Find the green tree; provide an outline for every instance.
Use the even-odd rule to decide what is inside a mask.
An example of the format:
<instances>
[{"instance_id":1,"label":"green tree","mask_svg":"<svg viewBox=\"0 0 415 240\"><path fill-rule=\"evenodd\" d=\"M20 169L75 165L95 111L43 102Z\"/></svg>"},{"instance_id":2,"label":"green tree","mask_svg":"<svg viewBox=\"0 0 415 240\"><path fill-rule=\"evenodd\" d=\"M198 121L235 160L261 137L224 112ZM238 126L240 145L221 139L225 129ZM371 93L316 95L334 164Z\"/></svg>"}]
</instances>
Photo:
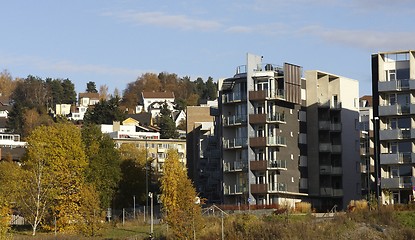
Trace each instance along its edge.
<instances>
[{"instance_id":1,"label":"green tree","mask_svg":"<svg viewBox=\"0 0 415 240\"><path fill-rule=\"evenodd\" d=\"M87 92L88 93L98 93L98 90L97 90L95 82L91 81L87 83L86 93Z\"/></svg>"},{"instance_id":2,"label":"green tree","mask_svg":"<svg viewBox=\"0 0 415 240\"><path fill-rule=\"evenodd\" d=\"M161 184L161 199L164 219L168 224L175 239L193 239L193 233L200 228L201 213L201 209L200 205L196 204L197 195L195 189L187 175L184 165L179 160L179 156L176 150L172 149L168 151L164 166L164 173L160 180Z\"/></svg>"},{"instance_id":3,"label":"green tree","mask_svg":"<svg viewBox=\"0 0 415 240\"><path fill-rule=\"evenodd\" d=\"M92 108L88 108L84 118L84 123L87 124L112 124L114 120L115 121L123 121L125 118L125 114L121 109L119 105L120 100L118 97L114 97L107 101L108 100L102 100L98 103Z\"/></svg>"},{"instance_id":4,"label":"green tree","mask_svg":"<svg viewBox=\"0 0 415 240\"><path fill-rule=\"evenodd\" d=\"M76 97L75 85L73 84L71 80L67 79L63 79L61 83L63 90L63 92L62 103L67 104L75 104L77 100Z\"/></svg>"},{"instance_id":5,"label":"green tree","mask_svg":"<svg viewBox=\"0 0 415 240\"><path fill-rule=\"evenodd\" d=\"M176 129L176 127L175 123L171 117L171 112L168 108L166 103L164 103L160 112L161 115L159 119L160 134L160 138L165 139L175 139L179 137L179 135Z\"/></svg>"},{"instance_id":6,"label":"green tree","mask_svg":"<svg viewBox=\"0 0 415 240\"><path fill-rule=\"evenodd\" d=\"M98 192L102 209L110 207L113 199L115 195L116 189L121 178L121 168L120 170L121 158L119 152L115 147L114 141L106 134L102 134L98 126L96 125L87 125L82 131L83 142L85 143L87 156L89 160L89 164L86 170L86 177L88 182L92 184Z\"/></svg>"},{"instance_id":7,"label":"green tree","mask_svg":"<svg viewBox=\"0 0 415 240\"><path fill-rule=\"evenodd\" d=\"M213 100L217 98L217 87L215 83L214 83L212 78L210 77L209 77L205 85L205 92L203 98L209 100Z\"/></svg>"},{"instance_id":8,"label":"green tree","mask_svg":"<svg viewBox=\"0 0 415 240\"><path fill-rule=\"evenodd\" d=\"M146 162L149 165L150 159L146 160L146 156L147 156L145 148L138 148L133 144L129 143L125 143L120 146L119 150L122 158L121 166L122 178L119 184L118 190L115 203L116 202L117 206L132 206L132 197L136 195L136 204L145 204L147 199L146 188L146 171L145 173ZM148 172L148 175L151 176L151 172Z\"/></svg>"}]
</instances>

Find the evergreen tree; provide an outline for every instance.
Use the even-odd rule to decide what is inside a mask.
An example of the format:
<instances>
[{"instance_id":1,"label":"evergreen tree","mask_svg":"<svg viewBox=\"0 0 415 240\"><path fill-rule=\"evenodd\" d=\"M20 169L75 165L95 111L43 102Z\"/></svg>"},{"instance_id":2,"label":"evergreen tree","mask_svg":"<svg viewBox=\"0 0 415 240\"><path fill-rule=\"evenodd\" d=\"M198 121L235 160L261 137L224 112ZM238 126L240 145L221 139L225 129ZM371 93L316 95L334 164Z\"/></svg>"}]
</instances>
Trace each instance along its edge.
<instances>
[{"instance_id":1,"label":"evergreen tree","mask_svg":"<svg viewBox=\"0 0 415 240\"><path fill-rule=\"evenodd\" d=\"M159 119L160 134L160 138L165 139L175 139L179 137L179 135L176 129L176 127L175 123L171 117L171 112L168 108L167 103L164 103L160 112L161 115Z\"/></svg>"}]
</instances>

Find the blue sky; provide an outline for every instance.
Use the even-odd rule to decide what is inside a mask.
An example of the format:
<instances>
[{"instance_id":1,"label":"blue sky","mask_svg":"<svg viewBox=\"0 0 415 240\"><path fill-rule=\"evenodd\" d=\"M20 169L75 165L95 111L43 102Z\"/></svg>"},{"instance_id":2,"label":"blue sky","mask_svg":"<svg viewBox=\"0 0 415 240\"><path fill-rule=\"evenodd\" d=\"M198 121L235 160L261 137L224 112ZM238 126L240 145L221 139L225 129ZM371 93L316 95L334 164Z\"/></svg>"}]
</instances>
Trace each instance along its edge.
<instances>
[{"instance_id":1,"label":"blue sky","mask_svg":"<svg viewBox=\"0 0 415 240\"><path fill-rule=\"evenodd\" d=\"M114 88L121 90L143 73L164 71L194 78L211 76L216 79L233 76L236 67L245 63L247 52L264 56L264 62L282 65L284 61L300 65L306 70L319 70L359 80L360 84L360 95L371 94L370 55L376 52L409 49L415 49L415 3L411 0L271 0L231 1L222 0L198 1L171 0L161 1L121 0L115 1L105 0L38 1L3 0L1 5L0 24L2 33L0 37L0 70L7 69L13 77L25 77L30 74L44 78L69 78L76 86L77 91L85 90L87 82L94 81L98 87L106 83L112 93Z\"/></svg>"}]
</instances>

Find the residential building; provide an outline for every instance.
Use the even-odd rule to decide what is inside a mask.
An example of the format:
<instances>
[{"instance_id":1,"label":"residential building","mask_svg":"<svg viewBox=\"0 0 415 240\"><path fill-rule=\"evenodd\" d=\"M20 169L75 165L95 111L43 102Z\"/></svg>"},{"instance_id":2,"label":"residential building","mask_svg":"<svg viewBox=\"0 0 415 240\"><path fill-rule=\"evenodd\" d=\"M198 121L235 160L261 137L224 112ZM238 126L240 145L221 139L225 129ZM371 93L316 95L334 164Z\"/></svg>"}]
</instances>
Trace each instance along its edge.
<instances>
[{"instance_id":1,"label":"residential building","mask_svg":"<svg viewBox=\"0 0 415 240\"><path fill-rule=\"evenodd\" d=\"M373 110L375 138L376 175L377 173L376 183L379 187L376 192L381 198L382 203L394 204L403 203L407 203L413 199L415 185L414 176L415 154L414 156L415 125L414 121L415 113L415 50L407 50L401 51L381 52L372 54L372 78Z\"/></svg>"},{"instance_id":2,"label":"residential building","mask_svg":"<svg viewBox=\"0 0 415 240\"><path fill-rule=\"evenodd\" d=\"M359 131L360 127L359 120L359 86L357 80L350 79L329 73L314 70L312 71L305 71L306 84L307 128L307 140L308 184L308 192L314 203L313 205L318 209L330 209L334 207L343 209L349 204L350 200L356 200L361 198L360 153Z\"/></svg>"},{"instance_id":3,"label":"residential building","mask_svg":"<svg viewBox=\"0 0 415 240\"><path fill-rule=\"evenodd\" d=\"M188 175L195 185L196 191L200 193L200 197L206 200L206 204L220 204L222 201L222 184L221 161L221 151L217 125L219 116L219 112L217 108L212 108L209 106L188 106L186 110L187 112L187 117L186 121L187 125L186 130L187 159Z\"/></svg>"},{"instance_id":4,"label":"residential building","mask_svg":"<svg viewBox=\"0 0 415 240\"><path fill-rule=\"evenodd\" d=\"M83 120L86 112L89 106L97 104L100 101L99 97L99 93L79 93L78 100L78 105L76 106L71 106L71 114L70 119L78 121Z\"/></svg>"},{"instance_id":5,"label":"residential building","mask_svg":"<svg viewBox=\"0 0 415 240\"><path fill-rule=\"evenodd\" d=\"M139 113L143 111L151 113L153 118L155 118L160 115L160 111L161 109L164 104L167 104L169 110L173 112L175 104L174 103L175 99L174 94L173 92L142 92L141 95L141 100L140 98L141 105L136 106L136 113Z\"/></svg>"},{"instance_id":6,"label":"residential building","mask_svg":"<svg viewBox=\"0 0 415 240\"><path fill-rule=\"evenodd\" d=\"M306 167L299 166L299 162L306 153L305 131L304 122L299 121L299 116L306 115L301 113L303 100L301 79L302 67L287 63L282 66L277 66L273 64L264 64L261 57L248 53L246 65L237 67L236 73L233 77L225 79L219 82L219 106L221 121L220 135L222 139L223 193L224 203L236 205L240 204L261 205L281 204L293 206L307 195L307 186L301 185L301 179L305 179L307 174ZM301 144L298 139L302 139Z\"/></svg>"},{"instance_id":7,"label":"residential building","mask_svg":"<svg viewBox=\"0 0 415 240\"><path fill-rule=\"evenodd\" d=\"M364 198L369 200L371 195L374 196L375 188L375 176L374 143L373 120L372 96L364 96L360 98L359 118L360 116L360 146L361 168L361 177L362 195Z\"/></svg>"},{"instance_id":8,"label":"residential building","mask_svg":"<svg viewBox=\"0 0 415 240\"><path fill-rule=\"evenodd\" d=\"M161 139L123 138L114 138L117 147L119 147L125 143L129 143L133 144L138 148L146 149L147 157L152 159L151 166L154 169L155 173L159 175L163 173L163 167L166 157L167 151L170 149L174 149L178 151L180 160L184 168L186 165L186 140L180 139Z\"/></svg>"}]
</instances>

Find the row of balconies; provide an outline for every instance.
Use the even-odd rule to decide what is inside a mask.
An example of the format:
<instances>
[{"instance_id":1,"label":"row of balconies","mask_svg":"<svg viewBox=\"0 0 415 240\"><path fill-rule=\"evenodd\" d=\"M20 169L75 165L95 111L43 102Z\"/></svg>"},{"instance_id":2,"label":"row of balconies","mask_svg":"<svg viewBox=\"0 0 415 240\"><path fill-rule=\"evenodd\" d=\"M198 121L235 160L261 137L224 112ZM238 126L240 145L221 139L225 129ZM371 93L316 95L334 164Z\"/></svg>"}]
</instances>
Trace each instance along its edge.
<instances>
[{"instance_id":1,"label":"row of balconies","mask_svg":"<svg viewBox=\"0 0 415 240\"><path fill-rule=\"evenodd\" d=\"M411 164L415 163L415 153L384 153L380 154L380 164L383 165L405 164Z\"/></svg>"},{"instance_id":2,"label":"row of balconies","mask_svg":"<svg viewBox=\"0 0 415 240\"><path fill-rule=\"evenodd\" d=\"M401 80L389 81L384 81L378 82L378 91L381 92L398 91L409 90L414 90L415 88L415 80L413 79L399 79Z\"/></svg>"},{"instance_id":3,"label":"row of balconies","mask_svg":"<svg viewBox=\"0 0 415 240\"><path fill-rule=\"evenodd\" d=\"M240 92L232 92L230 93L229 93L222 95L222 103L229 103L245 101L246 99L246 93Z\"/></svg>"},{"instance_id":4,"label":"row of balconies","mask_svg":"<svg viewBox=\"0 0 415 240\"><path fill-rule=\"evenodd\" d=\"M341 153L342 151L342 146L340 144L324 143L320 143L319 146L319 150L320 152L337 153Z\"/></svg>"},{"instance_id":5,"label":"row of balconies","mask_svg":"<svg viewBox=\"0 0 415 240\"><path fill-rule=\"evenodd\" d=\"M405 188L412 189L412 188L415 184L415 178L412 176L401 176L403 177L385 178L381 178L381 188L390 189L400 189Z\"/></svg>"},{"instance_id":6,"label":"row of balconies","mask_svg":"<svg viewBox=\"0 0 415 240\"><path fill-rule=\"evenodd\" d=\"M265 146L272 147L286 147L286 138L282 136L277 136L275 137L253 137L249 138L249 142L251 147L267 147ZM223 141L223 145L224 149L232 149L246 147L248 144L248 138L235 138L233 139L224 139Z\"/></svg>"},{"instance_id":7,"label":"row of balconies","mask_svg":"<svg viewBox=\"0 0 415 240\"><path fill-rule=\"evenodd\" d=\"M363 156L374 155L374 148L361 147L360 150L360 155Z\"/></svg>"}]
</instances>

